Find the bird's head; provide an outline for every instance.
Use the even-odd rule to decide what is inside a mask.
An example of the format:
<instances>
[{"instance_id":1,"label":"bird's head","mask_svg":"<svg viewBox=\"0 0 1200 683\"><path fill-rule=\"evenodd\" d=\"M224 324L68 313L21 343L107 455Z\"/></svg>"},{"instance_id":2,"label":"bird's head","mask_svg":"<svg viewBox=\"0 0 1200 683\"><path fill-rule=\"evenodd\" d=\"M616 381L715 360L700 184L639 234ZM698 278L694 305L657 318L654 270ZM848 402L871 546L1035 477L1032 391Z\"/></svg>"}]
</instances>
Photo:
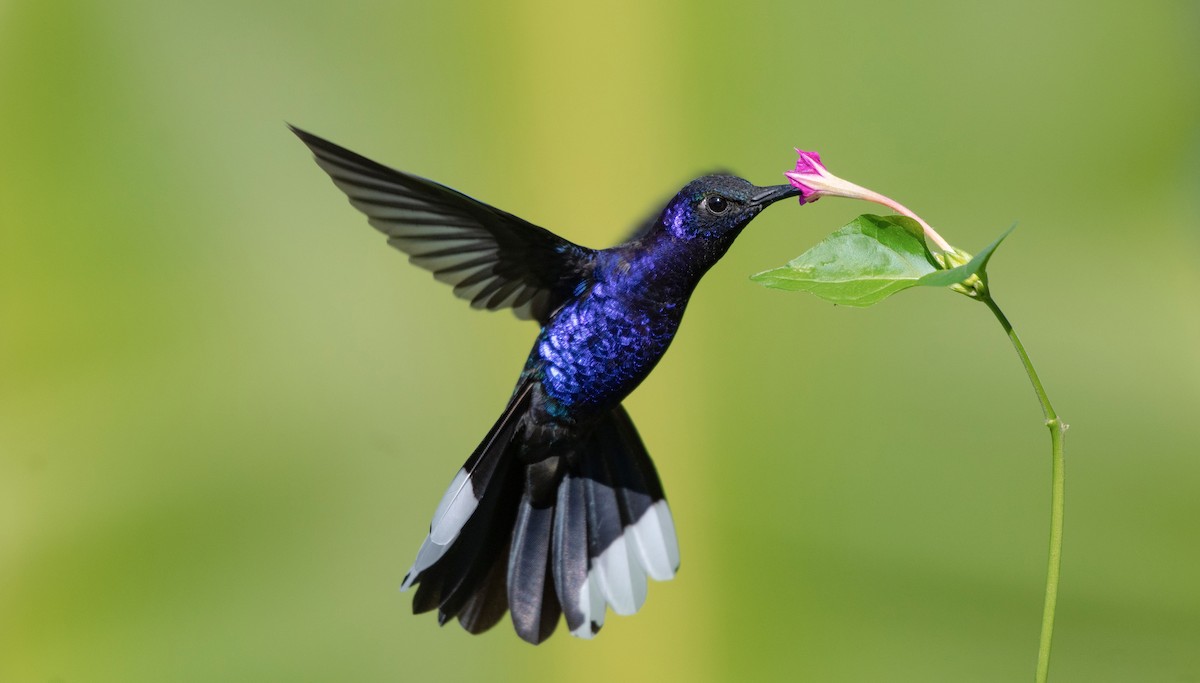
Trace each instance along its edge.
<instances>
[{"instance_id":1,"label":"bird's head","mask_svg":"<svg viewBox=\"0 0 1200 683\"><path fill-rule=\"evenodd\" d=\"M657 220L649 225L639 236L614 251L624 261L635 260L640 264L636 269L642 276L658 278L660 291L664 286L662 282L672 281L681 287L674 295L685 300L703 275L722 258L744 227L768 206L778 200L799 195L799 190L791 185L759 187L739 177L728 175L706 175L690 182L669 202Z\"/></svg>"},{"instance_id":2,"label":"bird's head","mask_svg":"<svg viewBox=\"0 0 1200 683\"><path fill-rule=\"evenodd\" d=\"M661 228L674 239L709 241L727 246L748 223L770 204L784 198L798 196L799 190L790 185L759 187L739 177L728 175L708 175L689 182L673 199L664 210L661 220Z\"/></svg>"}]
</instances>

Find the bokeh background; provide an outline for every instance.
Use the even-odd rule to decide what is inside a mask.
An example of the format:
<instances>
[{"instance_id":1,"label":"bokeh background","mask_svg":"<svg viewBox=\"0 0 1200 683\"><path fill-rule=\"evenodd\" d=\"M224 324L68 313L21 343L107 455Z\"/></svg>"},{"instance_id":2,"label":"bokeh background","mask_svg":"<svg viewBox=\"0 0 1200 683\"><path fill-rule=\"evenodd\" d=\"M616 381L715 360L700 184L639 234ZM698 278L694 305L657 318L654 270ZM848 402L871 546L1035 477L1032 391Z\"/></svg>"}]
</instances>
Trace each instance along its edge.
<instances>
[{"instance_id":1,"label":"bokeh background","mask_svg":"<svg viewBox=\"0 0 1200 683\"><path fill-rule=\"evenodd\" d=\"M437 179L592 247L608 246L694 174L728 167L761 184L780 182L797 146L820 151L834 172L900 199L972 251L1016 221L1021 225L992 262L994 288L1028 345L1070 430L1065 560L1052 679L1063 681L1200 681L1200 306L1200 55L1198 6L1188 2L836 3L619 2L572 6L541 0L489 3L46 2L0 1L0 681L11 683L110 681L1006 681L1031 679L1040 617L1048 519L1049 456L1039 410L1013 353L986 309L950 292L911 291L865 312L755 286L747 276L785 262L868 207L841 200L776 207L759 219L700 286L674 348L627 404L657 462L673 504L684 555L678 579L654 586L639 616L611 619L593 643L559 634L538 649L522 644L506 624L481 638L410 613L410 595L396 592L446 484L505 403L535 330L507 314L476 313L392 249L355 213L284 126L287 120L392 165Z\"/></svg>"}]
</instances>

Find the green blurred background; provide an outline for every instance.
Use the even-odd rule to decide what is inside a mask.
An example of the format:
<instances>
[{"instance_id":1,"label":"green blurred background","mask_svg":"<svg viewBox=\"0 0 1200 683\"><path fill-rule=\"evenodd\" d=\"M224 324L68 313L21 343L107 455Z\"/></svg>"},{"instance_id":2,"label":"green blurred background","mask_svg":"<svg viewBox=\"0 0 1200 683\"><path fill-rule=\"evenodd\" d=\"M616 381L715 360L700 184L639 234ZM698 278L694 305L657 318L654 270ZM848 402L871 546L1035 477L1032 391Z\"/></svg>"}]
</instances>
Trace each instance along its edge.
<instances>
[{"instance_id":1,"label":"green blurred background","mask_svg":"<svg viewBox=\"0 0 1200 683\"><path fill-rule=\"evenodd\" d=\"M1189 2L960 3L655 3L345 3L0 1L0 682L116 681L773 681L1006 681L1031 679L1039 626L1048 518L1049 456L1039 410L1013 353L986 309L950 292L912 291L865 312L752 285L747 275L783 263L870 206L839 200L776 207L758 220L700 287L672 352L628 402L672 498L684 556L678 579L654 586L639 616L611 619L593 643L559 634L539 649L521 643L507 624L480 638L410 612L410 595L396 592L445 485L503 406L535 331L507 314L476 313L386 245L334 188L283 124L290 121L389 164L434 178L591 246L608 246L695 173L727 167L765 185L794 163L793 146L819 150L834 172L900 199L972 251L1018 220L1021 225L992 262L994 289L1027 342L1061 414L1070 422L1065 560L1052 679L1063 681L1200 681L1200 305L1200 46L1200 8Z\"/></svg>"}]
</instances>

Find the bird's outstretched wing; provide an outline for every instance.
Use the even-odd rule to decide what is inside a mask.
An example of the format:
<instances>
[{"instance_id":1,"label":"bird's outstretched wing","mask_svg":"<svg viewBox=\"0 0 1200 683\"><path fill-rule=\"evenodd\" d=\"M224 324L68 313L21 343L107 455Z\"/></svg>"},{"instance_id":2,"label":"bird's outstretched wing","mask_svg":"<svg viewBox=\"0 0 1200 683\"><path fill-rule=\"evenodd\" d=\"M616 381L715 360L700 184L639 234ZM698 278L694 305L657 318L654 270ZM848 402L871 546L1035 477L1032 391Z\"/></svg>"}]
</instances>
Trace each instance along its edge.
<instances>
[{"instance_id":1,"label":"bird's outstretched wing","mask_svg":"<svg viewBox=\"0 0 1200 683\"><path fill-rule=\"evenodd\" d=\"M435 182L389 168L291 125L291 129L312 151L318 164L348 197L352 205L367 215L370 224L388 236L388 243L409 255L411 262L432 272L436 278L453 286L456 295L471 302L472 307L495 310L511 306L518 317L543 323L589 276L596 252L563 239L548 231Z\"/></svg>"}]
</instances>

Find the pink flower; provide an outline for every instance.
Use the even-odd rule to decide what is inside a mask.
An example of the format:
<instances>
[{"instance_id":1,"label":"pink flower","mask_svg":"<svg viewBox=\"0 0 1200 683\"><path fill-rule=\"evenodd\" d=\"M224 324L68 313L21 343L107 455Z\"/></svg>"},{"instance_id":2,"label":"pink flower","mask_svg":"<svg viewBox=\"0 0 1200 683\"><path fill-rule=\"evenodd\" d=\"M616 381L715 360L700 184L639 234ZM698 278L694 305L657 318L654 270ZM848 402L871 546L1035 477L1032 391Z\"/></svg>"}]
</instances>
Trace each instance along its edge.
<instances>
[{"instance_id":1,"label":"pink flower","mask_svg":"<svg viewBox=\"0 0 1200 683\"><path fill-rule=\"evenodd\" d=\"M836 178L830 174L821 162L819 154L815 152L808 152L796 149L799 156L794 171L786 172L785 175L794 187L800 190L801 194L799 198L800 205L815 201L825 194L828 187L826 178Z\"/></svg>"},{"instance_id":2,"label":"pink flower","mask_svg":"<svg viewBox=\"0 0 1200 683\"><path fill-rule=\"evenodd\" d=\"M801 193L799 199L801 205L815 201L824 196L834 196L866 200L886 206L901 214L914 219L921 225L926 235L942 250L949 252L955 251L933 228L917 215L899 203L885 196L835 176L826 169L818 153L795 149L799 156L794 170L784 174Z\"/></svg>"}]
</instances>

